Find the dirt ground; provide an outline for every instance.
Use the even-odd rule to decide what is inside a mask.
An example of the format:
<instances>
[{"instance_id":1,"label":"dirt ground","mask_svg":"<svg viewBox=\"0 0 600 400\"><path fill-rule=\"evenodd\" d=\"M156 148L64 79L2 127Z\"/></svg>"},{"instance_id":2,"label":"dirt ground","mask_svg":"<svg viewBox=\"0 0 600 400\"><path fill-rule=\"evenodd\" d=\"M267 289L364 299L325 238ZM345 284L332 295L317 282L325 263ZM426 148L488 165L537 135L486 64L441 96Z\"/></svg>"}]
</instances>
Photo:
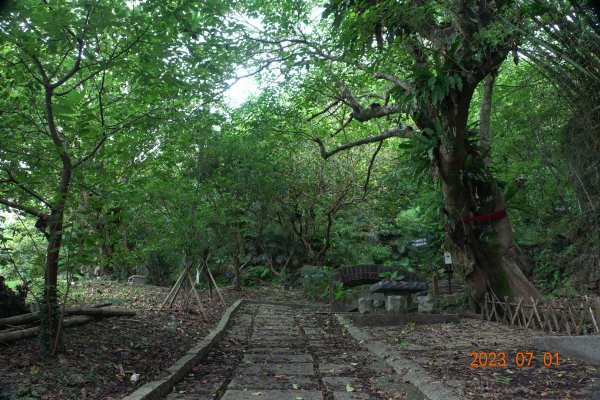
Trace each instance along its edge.
<instances>
[{"instance_id":1,"label":"dirt ground","mask_svg":"<svg viewBox=\"0 0 600 400\"><path fill-rule=\"evenodd\" d=\"M181 306L179 300L170 311L156 311L170 289L147 286L133 286L109 281L85 282L82 287L76 288L77 300L88 305L112 300L114 306L138 310L136 317L107 318L65 330L64 341L66 351L57 362L48 362L40 353L38 344L35 338L17 341L5 346L0 345L0 400L11 399L119 399L144 384L160 377L164 370L207 335L220 319L225 309L241 297L285 301L306 302L302 295L273 288L263 289L249 289L239 292L227 288L222 291L226 304L222 305L215 293L212 301L207 292L201 292L201 298L207 311L207 320L203 320L199 313L186 313L177 308ZM165 329L175 316L178 324L176 331ZM138 382L133 384L130 380L133 373L140 374Z\"/></svg>"},{"instance_id":2,"label":"dirt ground","mask_svg":"<svg viewBox=\"0 0 600 400\"><path fill-rule=\"evenodd\" d=\"M65 330L65 355L56 362L50 363L41 356L36 339L22 340L0 348L0 400L13 399L119 399L144 384L160 377L165 369L203 338L217 323L226 308L241 297L306 303L306 296L302 293L275 288L249 289L239 292L228 289L222 290L227 305L222 305L216 296L211 300L206 292L201 293L203 303L208 312L208 319L204 321L198 313L184 313L176 307L167 311L156 311L168 292L169 288L133 286L108 281L88 282L77 289L79 303L88 305L110 300L117 307L137 309L138 313L135 317L108 318ZM461 319L459 323L389 327L365 328L371 335L394 346L399 355L416 361L438 379L452 387L465 399L587 399L593 391L600 389L600 368L560 356L558 365L545 366L543 354L532 346L531 337L543 334L536 331L525 331L495 323L471 319ZM492 352L496 353L496 364L502 363L498 354L504 353L506 366L471 366L482 351L487 355L489 364ZM166 329L174 316L179 325L175 331ZM141 375L137 384L129 380L134 373ZM520 353L522 357L523 366L516 365ZM527 351L534 354L529 362Z\"/></svg>"},{"instance_id":3,"label":"dirt ground","mask_svg":"<svg viewBox=\"0 0 600 400\"><path fill-rule=\"evenodd\" d=\"M466 318L461 318L458 323L450 323L426 325L417 325L411 324L398 327L376 327L364 328L368 333L394 347L399 356L415 361L436 378L452 387L465 399L487 399L502 400L525 399L589 399L592 392L600 390L600 367L569 359L560 355L557 367L555 354L546 355L546 362L549 366L544 365L544 352L533 347L531 337L542 336L543 332L532 330L526 331L497 323Z\"/></svg>"}]
</instances>

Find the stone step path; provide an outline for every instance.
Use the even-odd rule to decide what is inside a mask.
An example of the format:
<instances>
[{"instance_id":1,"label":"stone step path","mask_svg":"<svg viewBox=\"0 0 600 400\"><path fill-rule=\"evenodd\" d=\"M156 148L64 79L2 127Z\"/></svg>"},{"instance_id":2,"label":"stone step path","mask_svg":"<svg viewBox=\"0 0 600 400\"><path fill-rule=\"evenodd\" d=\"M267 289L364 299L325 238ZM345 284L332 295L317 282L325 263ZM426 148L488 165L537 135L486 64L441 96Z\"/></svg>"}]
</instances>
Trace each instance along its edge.
<instances>
[{"instance_id":1,"label":"stone step path","mask_svg":"<svg viewBox=\"0 0 600 400\"><path fill-rule=\"evenodd\" d=\"M172 393L167 396L168 400L373 400L403 399L419 400L424 398L418 389L402 379L387 365L367 352L353 338L346 334L335 318L325 314L317 314L309 310L276 305L260 304L245 304L235 314L230 327L221 341L201 363L195 367L186 379L175 386Z\"/></svg>"}]
</instances>

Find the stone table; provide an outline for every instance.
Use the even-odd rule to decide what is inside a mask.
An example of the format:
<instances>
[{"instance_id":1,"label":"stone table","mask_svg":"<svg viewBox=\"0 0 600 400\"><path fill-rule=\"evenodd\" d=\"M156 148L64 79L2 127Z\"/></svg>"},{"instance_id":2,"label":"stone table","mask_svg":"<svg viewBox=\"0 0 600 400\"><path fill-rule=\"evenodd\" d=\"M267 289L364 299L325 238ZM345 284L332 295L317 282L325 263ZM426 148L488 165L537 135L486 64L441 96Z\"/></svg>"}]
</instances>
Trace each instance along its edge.
<instances>
[{"instance_id":1,"label":"stone table","mask_svg":"<svg viewBox=\"0 0 600 400\"><path fill-rule=\"evenodd\" d=\"M422 291L427 290L427 282L415 281L405 281L383 280L371 286L370 293L383 293L385 297L385 308L387 313L408 313L411 302L411 295Z\"/></svg>"}]
</instances>

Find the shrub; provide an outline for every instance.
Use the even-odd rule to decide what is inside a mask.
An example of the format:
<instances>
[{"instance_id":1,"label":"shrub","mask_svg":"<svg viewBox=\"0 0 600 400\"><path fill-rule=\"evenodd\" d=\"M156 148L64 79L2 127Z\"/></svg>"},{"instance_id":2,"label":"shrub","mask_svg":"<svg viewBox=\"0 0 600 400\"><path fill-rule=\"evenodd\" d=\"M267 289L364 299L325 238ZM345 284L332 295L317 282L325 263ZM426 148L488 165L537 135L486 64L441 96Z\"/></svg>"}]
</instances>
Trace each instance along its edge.
<instances>
[{"instance_id":1,"label":"shrub","mask_svg":"<svg viewBox=\"0 0 600 400\"><path fill-rule=\"evenodd\" d=\"M270 280L271 276L270 270L265 266L253 266L246 271L242 271L242 285L246 287L253 287L258 285L260 281L265 281Z\"/></svg>"},{"instance_id":2,"label":"shrub","mask_svg":"<svg viewBox=\"0 0 600 400\"><path fill-rule=\"evenodd\" d=\"M329 279L332 272L333 271L331 267L323 266L305 266L300 269L300 276L298 280L300 285L307 294L310 299L315 300L328 301L329 293Z\"/></svg>"},{"instance_id":3,"label":"shrub","mask_svg":"<svg viewBox=\"0 0 600 400\"><path fill-rule=\"evenodd\" d=\"M148 272L148 278L151 283L156 286L168 286L173 283L172 274L174 270L174 265L168 262L166 258L162 254L155 252L150 252L148 263L146 267Z\"/></svg>"}]
</instances>

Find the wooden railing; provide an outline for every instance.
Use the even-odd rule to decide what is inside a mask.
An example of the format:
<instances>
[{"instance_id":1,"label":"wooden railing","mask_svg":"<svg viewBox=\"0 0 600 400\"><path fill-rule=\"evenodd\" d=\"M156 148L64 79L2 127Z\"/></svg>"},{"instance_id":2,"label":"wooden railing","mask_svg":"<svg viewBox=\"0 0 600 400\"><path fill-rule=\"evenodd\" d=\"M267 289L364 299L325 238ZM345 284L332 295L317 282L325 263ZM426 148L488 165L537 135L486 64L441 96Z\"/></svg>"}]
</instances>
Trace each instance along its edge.
<instances>
[{"instance_id":1,"label":"wooden railing","mask_svg":"<svg viewBox=\"0 0 600 400\"><path fill-rule=\"evenodd\" d=\"M584 296L574 299L560 299L546 300L517 298L511 299L505 297L502 301L492 292L486 294L483 314L485 319L527 329L537 329L551 333L561 333L571 335L579 335L600 334L599 324L600 320L600 297L592 297Z\"/></svg>"}]
</instances>

